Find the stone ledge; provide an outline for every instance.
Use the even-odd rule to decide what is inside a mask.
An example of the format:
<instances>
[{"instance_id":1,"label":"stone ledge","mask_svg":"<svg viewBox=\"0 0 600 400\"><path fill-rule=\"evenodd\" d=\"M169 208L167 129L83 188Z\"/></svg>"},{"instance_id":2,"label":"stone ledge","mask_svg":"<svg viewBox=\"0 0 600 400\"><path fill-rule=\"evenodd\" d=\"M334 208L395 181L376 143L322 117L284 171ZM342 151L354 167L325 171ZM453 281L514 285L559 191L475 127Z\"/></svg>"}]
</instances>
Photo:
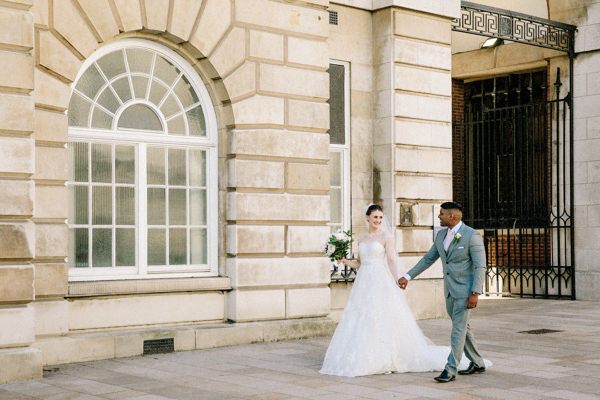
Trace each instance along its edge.
<instances>
[{"instance_id":1,"label":"stone ledge","mask_svg":"<svg viewBox=\"0 0 600 400\"><path fill-rule=\"evenodd\" d=\"M17 381L42 378L42 354L40 350L28 347L22 348L4 349L0 350L0 365L3 365L0 369L0 384Z\"/></svg>"},{"instance_id":2,"label":"stone ledge","mask_svg":"<svg viewBox=\"0 0 600 400\"><path fill-rule=\"evenodd\" d=\"M180 292L215 291L228 291L232 289L229 277L210 277L208 278L189 278L167 279L130 280L114 281L74 282L69 283L67 297L87 297L140 294Z\"/></svg>"},{"instance_id":3,"label":"stone ledge","mask_svg":"<svg viewBox=\"0 0 600 400\"><path fill-rule=\"evenodd\" d=\"M262 322L235 323L231 324L225 323L154 328L141 330L114 331L110 332L73 334L66 336L47 338L36 341L32 346L43 351L43 365L56 365L70 363L123 357L138 356L143 354L143 340L173 338L175 351L184 351L262 342L278 341L330 335L334 331L336 324L333 320L324 317Z\"/></svg>"}]
</instances>

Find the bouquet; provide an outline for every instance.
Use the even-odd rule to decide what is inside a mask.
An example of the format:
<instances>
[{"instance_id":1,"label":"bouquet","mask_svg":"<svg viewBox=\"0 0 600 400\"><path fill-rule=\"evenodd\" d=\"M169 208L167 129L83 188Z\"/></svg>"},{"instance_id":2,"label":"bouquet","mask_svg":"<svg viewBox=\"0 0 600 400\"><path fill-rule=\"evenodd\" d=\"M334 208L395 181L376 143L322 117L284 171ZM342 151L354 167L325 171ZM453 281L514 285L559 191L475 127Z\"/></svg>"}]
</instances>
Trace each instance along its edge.
<instances>
[{"instance_id":1,"label":"bouquet","mask_svg":"<svg viewBox=\"0 0 600 400\"><path fill-rule=\"evenodd\" d=\"M336 262L346 257L348 253L351 248L352 240L352 234L350 230L346 231L338 230L329 237L325 244L324 249L324 255L332 260L330 261Z\"/></svg>"}]
</instances>

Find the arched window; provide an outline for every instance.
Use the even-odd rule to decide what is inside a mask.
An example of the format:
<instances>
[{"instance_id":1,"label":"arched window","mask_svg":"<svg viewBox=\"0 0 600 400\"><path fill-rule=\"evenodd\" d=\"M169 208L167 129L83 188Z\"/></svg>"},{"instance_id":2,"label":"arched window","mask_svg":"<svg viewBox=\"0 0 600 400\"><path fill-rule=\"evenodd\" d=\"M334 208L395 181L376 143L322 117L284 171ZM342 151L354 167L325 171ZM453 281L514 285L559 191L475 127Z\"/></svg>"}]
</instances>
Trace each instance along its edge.
<instances>
[{"instance_id":1,"label":"arched window","mask_svg":"<svg viewBox=\"0 0 600 400\"><path fill-rule=\"evenodd\" d=\"M74 279L115 279L127 277L202 276L217 275L217 133L215 113L206 89L194 69L181 57L171 50L149 41L127 39L104 46L85 62L74 84L68 112L70 164L70 212L68 222L70 231L69 256L70 276Z\"/></svg>"}]
</instances>

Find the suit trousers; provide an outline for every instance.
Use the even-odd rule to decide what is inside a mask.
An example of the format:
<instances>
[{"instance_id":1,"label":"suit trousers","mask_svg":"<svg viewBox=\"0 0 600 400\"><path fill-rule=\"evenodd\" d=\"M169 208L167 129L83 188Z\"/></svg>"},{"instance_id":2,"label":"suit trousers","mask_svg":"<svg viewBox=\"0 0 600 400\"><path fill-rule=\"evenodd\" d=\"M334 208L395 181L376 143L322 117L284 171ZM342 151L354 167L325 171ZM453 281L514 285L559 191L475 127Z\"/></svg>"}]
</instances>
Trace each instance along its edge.
<instances>
[{"instance_id":1,"label":"suit trousers","mask_svg":"<svg viewBox=\"0 0 600 400\"><path fill-rule=\"evenodd\" d=\"M469 326L469 319L471 310L466 307L467 298L454 298L449 295L446 299L446 308L452 322L451 341L451 351L447 359L446 370L452 374L456 373L464 352L467 358L478 366L485 366L484 361L479 352L476 346L473 335Z\"/></svg>"}]
</instances>

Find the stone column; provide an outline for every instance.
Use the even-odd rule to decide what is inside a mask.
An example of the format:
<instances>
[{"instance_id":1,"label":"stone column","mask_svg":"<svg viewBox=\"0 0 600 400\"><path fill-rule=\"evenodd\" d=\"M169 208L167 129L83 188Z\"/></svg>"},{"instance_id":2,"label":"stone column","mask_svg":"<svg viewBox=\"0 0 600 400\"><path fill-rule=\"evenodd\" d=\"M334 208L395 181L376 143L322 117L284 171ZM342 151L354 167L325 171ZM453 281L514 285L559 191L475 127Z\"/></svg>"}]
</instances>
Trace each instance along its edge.
<instances>
[{"instance_id":1,"label":"stone column","mask_svg":"<svg viewBox=\"0 0 600 400\"><path fill-rule=\"evenodd\" d=\"M550 10L550 17L563 20L577 26L575 49L578 54L574 62L574 100L573 104L574 126L574 159L575 253L576 294L577 299L600 300L600 242L598 238L600 234L600 3L585 5L581 1L570 8L562 2L554 1ZM564 76L563 83L568 78Z\"/></svg>"},{"instance_id":2,"label":"stone column","mask_svg":"<svg viewBox=\"0 0 600 400\"><path fill-rule=\"evenodd\" d=\"M211 62L217 66L226 63L239 66L231 72L225 71L222 77L230 93L233 120L230 125L228 150L227 247L227 273L232 279L233 291L228 296L228 318L237 321L261 320L323 316L329 314L329 269L327 261L320 253L321 244L328 236L329 204L328 135L329 117L327 100L329 96L327 40L329 27L326 9L327 1L284 2L264 0L242 0L234 2L234 27L228 36L236 35L228 46L223 45L211 55Z\"/></svg>"},{"instance_id":3,"label":"stone column","mask_svg":"<svg viewBox=\"0 0 600 400\"><path fill-rule=\"evenodd\" d=\"M406 0L382 1L378 2L381 8L374 14L374 60L376 93L374 147L375 186L386 209L393 213L396 227L396 247L400 255L402 271L411 268L431 245L433 237L432 227L437 224L436 205L452 198L451 102L451 22L458 14L460 4L458 0L445 2L423 1L418 4ZM413 305L418 316L427 317L443 314L443 310L437 305L442 304L441 266L438 264L421 276L426 279L413 285L428 286L417 291L430 294ZM408 294L416 294L415 289Z\"/></svg>"},{"instance_id":4,"label":"stone column","mask_svg":"<svg viewBox=\"0 0 600 400\"><path fill-rule=\"evenodd\" d=\"M0 384L9 381L42 377L41 352L30 347L35 338L34 327L34 310L31 304L34 298L34 269L32 261L35 256L35 228L31 218L34 212L34 184L31 177L34 172L34 104L32 94L34 87L33 32L33 18L28 6L23 1L5 1L0 11L0 25L2 29L0 44L2 55L0 59L0 153L0 364Z\"/></svg>"}]
</instances>

